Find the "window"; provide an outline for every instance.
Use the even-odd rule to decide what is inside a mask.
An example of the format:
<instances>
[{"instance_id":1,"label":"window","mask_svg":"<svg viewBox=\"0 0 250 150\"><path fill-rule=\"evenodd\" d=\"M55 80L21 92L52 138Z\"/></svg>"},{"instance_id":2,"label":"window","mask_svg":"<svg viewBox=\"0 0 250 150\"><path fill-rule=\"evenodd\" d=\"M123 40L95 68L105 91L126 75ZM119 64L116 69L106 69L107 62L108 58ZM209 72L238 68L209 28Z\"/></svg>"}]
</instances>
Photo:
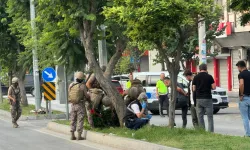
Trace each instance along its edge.
<instances>
[{"instance_id":1,"label":"window","mask_svg":"<svg viewBox=\"0 0 250 150\"><path fill-rule=\"evenodd\" d=\"M120 81L120 77L114 77L111 79L115 80Z\"/></svg>"},{"instance_id":2,"label":"window","mask_svg":"<svg viewBox=\"0 0 250 150\"><path fill-rule=\"evenodd\" d=\"M148 77L148 86L153 87L155 87L157 82L160 78L160 76L158 75L151 75L149 76Z\"/></svg>"}]
</instances>

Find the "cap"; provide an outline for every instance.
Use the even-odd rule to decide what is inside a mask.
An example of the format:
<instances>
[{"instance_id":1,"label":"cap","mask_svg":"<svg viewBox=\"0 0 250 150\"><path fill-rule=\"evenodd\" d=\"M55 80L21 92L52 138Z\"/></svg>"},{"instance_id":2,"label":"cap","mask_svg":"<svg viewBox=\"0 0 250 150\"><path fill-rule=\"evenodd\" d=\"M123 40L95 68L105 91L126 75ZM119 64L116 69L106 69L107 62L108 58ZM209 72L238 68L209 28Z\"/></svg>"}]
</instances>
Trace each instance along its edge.
<instances>
[{"instance_id":1,"label":"cap","mask_svg":"<svg viewBox=\"0 0 250 150\"><path fill-rule=\"evenodd\" d=\"M13 83L18 83L18 79L19 80L17 77L13 77L15 78L12 78L12 83L15 84Z\"/></svg>"},{"instance_id":2,"label":"cap","mask_svg":"<svg viewBox=\"0 0 250 150\"><path fill-rule=\"evenodd\" d=\"M143 100L147 99L147 96L145 92L143 92L139 95L138 100Z\"/></svg>"}]
</instances>

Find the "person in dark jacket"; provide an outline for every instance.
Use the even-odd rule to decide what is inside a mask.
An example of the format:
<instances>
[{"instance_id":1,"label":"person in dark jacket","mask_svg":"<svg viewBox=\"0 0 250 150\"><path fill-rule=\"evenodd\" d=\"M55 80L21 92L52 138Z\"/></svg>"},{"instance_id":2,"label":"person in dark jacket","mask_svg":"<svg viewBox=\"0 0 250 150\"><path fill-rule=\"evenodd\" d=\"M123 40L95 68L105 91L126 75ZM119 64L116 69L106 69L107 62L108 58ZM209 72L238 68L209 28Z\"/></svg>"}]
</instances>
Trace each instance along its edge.
<instances>
[{"instance_id":1,"label":"person in dark jacket","mask_svg":"<svg viewBox=\"0 0 250 150\"><path fill-rule=\"evenodd\" d=\"M131 87L128 94L131 100L131 101L128 105L126 109L125 117L124 118L125 126L130 129L136 130L139 129L147 124L149 124L148 123L152 116L150 115L145 115L145 110L147 106L146 102L144 102L140 103L140 102L138 99L138 97L140 93L138 92L138 88L134 87Z\"/></svg>"},{"instance_id":2,"label":"person in dark jacket","mask_svg":"<svg viewBox=\"0 0 250 150\"><path fill-rule=\"evenodd\" d=\"M182 84L178 83L177 84L177 89L176 87L177 92L176 107L176 108L180 108L182 111L182 117L183 123L182 127L185 128L186 128L187 123L187 119L188 105L188 96L187 98L188 93L184 91L184 88ZM171 82L169 77L167 77L164 79L168 87L171 85Z\"/></svg>"}]
</instances>

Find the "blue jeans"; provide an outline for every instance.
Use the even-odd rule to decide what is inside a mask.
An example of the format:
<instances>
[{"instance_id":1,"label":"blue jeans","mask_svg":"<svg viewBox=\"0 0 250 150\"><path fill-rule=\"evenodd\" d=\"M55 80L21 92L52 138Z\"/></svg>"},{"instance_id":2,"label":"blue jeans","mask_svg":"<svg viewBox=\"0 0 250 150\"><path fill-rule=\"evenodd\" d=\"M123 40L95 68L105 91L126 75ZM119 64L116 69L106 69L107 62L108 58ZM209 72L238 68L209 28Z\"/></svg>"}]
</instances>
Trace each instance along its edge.
<instances>
[{"instance_id":1,"label":"blue jeans","mask_svg":"<svg viewBox=\"0 0 250 150\"><path fill-rule=\"evenodd\" d=\"M139 129L145 125L150 121L147 119L135 118L137 119L135 119L132 121L127 120L125 124L127 128L136 130Z\"/></svg>"},{"instance_id":2,"label":"blue jeans","mask_svg":"<svg viewBox=\"0 0 250 150\"><path fill-rule=\"evenodd\" d=\"M244 96L242 101L239 102L239 107L241 114L244 126L245 132L246 132L246 136L250 136L250 129L249 125L250 115L250 97L248 96Z\"/></svg>"}]
</instances>

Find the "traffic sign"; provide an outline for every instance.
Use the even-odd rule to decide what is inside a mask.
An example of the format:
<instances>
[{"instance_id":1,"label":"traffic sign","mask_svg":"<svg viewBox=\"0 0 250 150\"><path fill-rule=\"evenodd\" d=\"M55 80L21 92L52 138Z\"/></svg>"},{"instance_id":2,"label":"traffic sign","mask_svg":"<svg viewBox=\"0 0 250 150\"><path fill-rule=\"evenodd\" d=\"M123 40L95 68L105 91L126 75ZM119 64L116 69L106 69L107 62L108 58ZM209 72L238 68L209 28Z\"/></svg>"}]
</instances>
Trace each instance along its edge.
<instances>
[{"instance_id":1,"label":"traffic sign","mask_svg":"<svg viewBox=\"0 0 250 150\"><path fill-rule=\"evenodd\" d=\"M56 73L54 69L50 67L46 68L45 68L42 73L42 77L45 82L53 82L54 81L56 77Z\"/></svg>"},{"instance_id":2,"label":"traffic sign","mask_svg":"<svg viewBox=\"0 0 250 150\"><path fill-rule=\"evenodd\" d=\"M55 83L53 82L43 82L45 83L41 86L44 88L44 99L47 100L56 100L55 85Z\"/></svg>"}]
</instances>

